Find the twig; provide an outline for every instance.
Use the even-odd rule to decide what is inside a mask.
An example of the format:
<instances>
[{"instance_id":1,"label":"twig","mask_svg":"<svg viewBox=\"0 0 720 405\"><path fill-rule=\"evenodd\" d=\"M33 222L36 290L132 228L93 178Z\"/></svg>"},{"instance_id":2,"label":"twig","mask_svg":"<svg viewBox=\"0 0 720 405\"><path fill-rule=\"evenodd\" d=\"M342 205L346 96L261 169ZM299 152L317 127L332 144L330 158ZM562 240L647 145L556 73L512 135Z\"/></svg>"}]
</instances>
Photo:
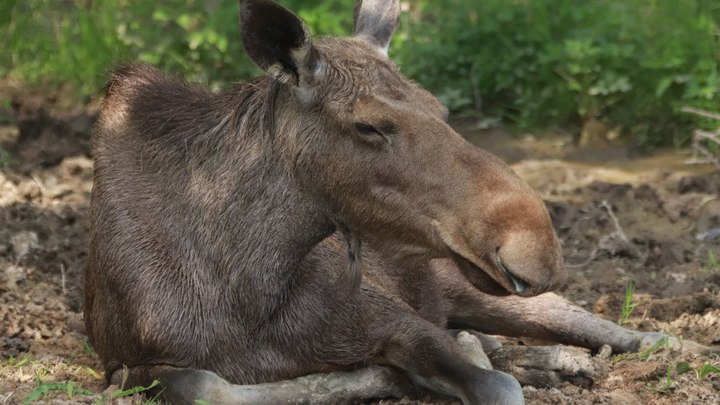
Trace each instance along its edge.
<instances>
[{"instance_id":1,"label":"twig","mask_svg":"<svg viewBox=\"0 0 720 405\"><path fill-rule=\"evenodd\" d=\"M61 287L63 296L66 296L66 276L65 267L63 263L60 263L61 279Z\"/></svg>"},{"instance_id":2,"label":"twig","mask_svg":"<svg viewBox=\"0 0 720 405\"><path fill-rule=\"evenodd\" d=\"M700 154L704 156L707 162L713 164L720 169L720 160L703 145L701 143L702 140L707 140L715 143L720 146L720 133L716 133L699 129L696 129L693 134L693 151Z\"/></svg>"},{"instance_id":3,"label":"twig","mask_svg":"<svg viewBox=\"0 0 720 405\"><path fill-rule=\"evenodd\" d=\"M615 215L613 210L606 200L602 200L601 204L606 210L613 221L616 231L623 241L629 244L631 244L627 236L624 231L620 225L619 221Z\"/></svg>"},{"instance_id":4,"label":"twig","mask_svg":"<svg viewBox=\"0 0 720 405\"><path fill-rule=\"evenodd\" d=\"M702 141L712 142L719 146L720 146L720 129L713 132L700 129L696 129L693 133L692 144L693 154L693 158L685 163L711 163L720 169L720 160L716 155L711 152L709 148L702 143ZM682 112L694 114L702 117L720 121L720 113L713 112L690 107L685 107L681 108ZM698 154L702 155L705 159L704 160L698 159Z\"/></svg>"},{"instance_id":5,"label":"twig","mask_svg":"<svg viewBox=\"0 0 720 405\"><path fill-rule=\"evenodd\" d=\"M602 200L601 204L606 210L611 218L614 224L616 230L616 234L620 237L622 241L626 243L628 246L634 250L638 257L643 259L644 262L646 258L630 241L620 224L619 221L615 215L613 210L606 200Z\"/></svg>"},{"instance_id":6,"label":"twig","mask_svg":"<svg viewBox=\"0 0 720 405\"><path fill-rule=\"evenodd\" d=\"M566 264L565 267L570 268L579 268L584 267L596 259L606 254L611 253L607 250L595 249L585 261L580 263L574 264Z\"/></svg>"},{"instance_id":7,"label":"twig","mask_svg":"<svg viewBox=\"0 0 720 405\"><path fill-rule=\"evenodd\" d=\"M4 396L0 395L0 403L4 404L8 403L8 402L15 393L14 391L8 393Z\"/></svg>"},{"instance_id":8,"label":"twig","mask_svg":"<svg viewBox=\"0 0 720 405\"><path fill-rule=\"evenodd\" d=\"M695 108L691 107L685 107L681 108L681 112L689 113L716 120L720 120L720 114Z\"/></svg>"},{"instance_id":9,"label":"twig","mask_svg":"<svg viewBox=\"0 0 720 405\"><path fill-rule=\"evenodd\" d=\"M42 193L44 194L48 191L47 190L44 184L35 174L31 173L31 177L39 187L40 188Z\"/></svg>"}]
</instances>

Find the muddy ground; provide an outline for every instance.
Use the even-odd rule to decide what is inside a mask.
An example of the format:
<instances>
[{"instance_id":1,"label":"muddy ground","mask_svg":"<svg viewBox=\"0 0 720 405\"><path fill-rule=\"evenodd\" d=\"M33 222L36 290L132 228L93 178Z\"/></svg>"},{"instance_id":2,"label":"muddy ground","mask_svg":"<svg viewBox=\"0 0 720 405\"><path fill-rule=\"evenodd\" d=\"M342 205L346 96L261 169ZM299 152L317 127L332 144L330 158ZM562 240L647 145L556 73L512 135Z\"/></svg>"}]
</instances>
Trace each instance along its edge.
<instances>
[{"instance_id":1,"label":"muddy ground","mask_svg":"<svg viewBox=\"0 0 720 405\"><path fill-rule=\"evenodd\" d=\"M635 282L634 309L626 324L634 329L662 331L717 348L720 343L720 239L698 239L703 233L720 228L720 174L708 167L684 165L684 154L671 151L645 157L623 146L609 145L581 150L570 146L569 135L558 133L538 140L531 136L512 137L502 131L479 131L471 120L459 123L457 128L470 139L506 159L546 200L563 245L570 278L560 293L581 306L611 320L618 321L627 284ZM0 89L0 93L16 101L0 103L0 145L12 158L0 158L0 224L0 404L17 404L30 397L32 403L108 403L119 388L104 386L100 364L82 334L82 270L87 252L87 203L92 184L92 165L88 155L89 136L97 105L62 105L62 98ZM696 372L675 373L677 365L686 363L697 371L707 364L720 365L720 359L662 349L645 359L613 357L603 361L606 371L590 390L569 385L550 388L524 388L529 404L720 404L720 372L700 378ZM137 396L111 400L115 403L143 403L144 399ZM405 399L398 403L424 403L424 398ZM667 380L668 365L673 371Z\"/></svg>"}]
</instances>

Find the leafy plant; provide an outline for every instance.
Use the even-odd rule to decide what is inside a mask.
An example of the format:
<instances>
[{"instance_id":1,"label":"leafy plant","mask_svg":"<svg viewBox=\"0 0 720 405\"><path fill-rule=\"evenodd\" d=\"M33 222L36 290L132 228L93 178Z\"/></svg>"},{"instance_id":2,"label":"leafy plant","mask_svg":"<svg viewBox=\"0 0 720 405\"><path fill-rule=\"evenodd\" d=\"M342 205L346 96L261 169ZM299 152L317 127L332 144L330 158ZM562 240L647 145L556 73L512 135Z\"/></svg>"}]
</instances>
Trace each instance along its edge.
<instances>
[{"instance_id":1,"label":"leafy plant","mask_svg":"<svg viewBox=\"0 0 720 405\"><path fill-rule=\"evenodd\" d=\"M670 341L668 337L663 337L665 338L660 339L648 347L644 350L640 352L634 353L625 353L617 355L613 357L613 363L618 363L625 360L637 360L648 361L650 358L652 356L661 350L666 349L670 347Z\"/></svg>"},{"instance_id":2,"label":"leafy plant","mask_svg":"<svg viewBox=\"0 0 720 405\"><path fill-rule=\"evenodd\" d=\"M717 271L720 270L720 263L715 255L712 250L708 250L708 265L709 269L713 271Z\"/></svg>"},{"instance_id":3,"label":"leafy plant","mask_svg":"<svg viewBox=\"0 0 720 405\"><path fill-rule=\"evenodd\" d=\"M674 382L672 375L673 368L671 364L668 364L667 369L666 375L661 379L659 384L654 386L648 386L647 389L651 391L659 393L665 395L671 395L673 390Z\"/></svg>"},{"instance_id":4,"label":"leafy plant","mask_svg":"<svg viewBox=\"0 0 720 405\"><path fill-rule=\"evenodd\" d=\"M128 389L115 391L110 395L114 398L126 397L145 392L147 392L160 384L160 380L154 380L151 384L146 387L140 386L133 387Z\"/></svg>"},{"instance_id":5,"label":"leafy plant","mask_svg":"<svg viewBox=\"0 0 720 405\"><path fill-rule=\"evenodd\" d=\"M64 392L67 396L68 399L72 399L74 395L80 394L83 395L93 395L94 392L75 386L72 381L67 381L62 383L43 383L39 382L38 386L23 400L22 404L28 404L41 399L50 392L57 391Z\"/></svg>"},{"instance_id":6,"label":"leafy plant","mask_svg":"<svg viewBox=\"0 0 720 405\"><path fill-rule=\"evenodd\" d=\"M708 363L704 363L698 370L691 366L688 362L681 362L676 365L676 370L677 374L683 374L694 370L696 377L698 381L702 381L708 377L712 373L720 373L720 367Z\"/></svg>"}]
</instances>

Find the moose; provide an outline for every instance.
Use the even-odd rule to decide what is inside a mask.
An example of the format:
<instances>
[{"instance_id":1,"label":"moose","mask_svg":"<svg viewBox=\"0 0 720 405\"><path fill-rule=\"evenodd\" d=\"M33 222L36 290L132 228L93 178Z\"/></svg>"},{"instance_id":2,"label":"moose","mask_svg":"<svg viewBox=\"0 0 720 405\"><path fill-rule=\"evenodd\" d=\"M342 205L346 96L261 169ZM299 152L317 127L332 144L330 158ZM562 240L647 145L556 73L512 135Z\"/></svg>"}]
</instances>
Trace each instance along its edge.
<instances>
[{"instance_id":1,"label":"moose","mask_svg":"<svg viewBox=\"0 0 720 405\"><path fill-rule=\"evenodd\" d=\"M110 79L92 141L94 184L90 206L90 247L85 273L85 323L93 346L103 363L109 383L145 386L158 379L162 397L170 403L193 404L199 399L215 404L332 403L401 396L419 386L458 398L465 404L523 404L519 380L478 360L483 347L488 351L493 341L480 333L531 337L595 349L606 343L616 351L631 351L660 338L660 334L634 332L595 317L549 292L562 284L565 276L561 248L544 203L534 191L498 158L469 144L447 124L448 111L431 94L402 76L386 54L400 17L399 0L359 0L355 6L352 38L312 38L302 20L272 0L240 0L240 32L245 51L267 75L218 94L167 76L144 64L124 65ZM479 332L451 334L448 325ZM557 372L548 366L543 375L552 378Z\"/></svg>"}]
</instances>

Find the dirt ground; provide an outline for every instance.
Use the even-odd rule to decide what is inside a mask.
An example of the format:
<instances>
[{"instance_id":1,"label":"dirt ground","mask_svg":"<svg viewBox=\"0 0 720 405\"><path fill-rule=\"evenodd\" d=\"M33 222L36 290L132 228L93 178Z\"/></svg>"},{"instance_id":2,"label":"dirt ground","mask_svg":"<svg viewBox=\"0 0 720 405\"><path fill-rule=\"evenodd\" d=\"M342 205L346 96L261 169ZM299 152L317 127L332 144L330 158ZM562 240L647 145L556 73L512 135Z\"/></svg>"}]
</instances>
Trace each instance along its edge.
<instances>
[{"instance_id":1,"label":"dirt ground","mask_svg":"<svg viewBox=\"0 0 720 405\"><path fill-rule=\"evenodd\" d=\"M511 162L514 169L546 198L563 246L570 278L560 293L579 305L613 321L619 320L626 286L634 281L636 306L626 324L635 329L661 331L706 345L720 347L720 239L701 238L709 231L720 228L720 174L708 167L683 165L685 155L673 151L646 156L616 144L579 150L569 145L570 135L559 133L538 140L531 136L512 137L501 131L477 130L471 121L457 124L469 139ZM97 107L93 103L80 107L62 104L62 98L24 92L12 102L0 102L0 144L12 157L0 172L0 404L37 403L144 403L144 398L134 396L111 399L119 388L104 386L101 367L82 333L82 270L87 252L86 213L92 182L92 164L88 155L89 135ZM698 373L704 365L720 366L720 359L662 349L645 357L612 357L603 361L607 371L590 390L570 385L548 388L524 387L528 404L720 404L720 373L715 372L701 378ZM384 403L424 403L423 399L380 402ZM682 374L675 371L680 364L694 369ZM10 91L0 88L0 94L10 97Z\"/></svg>"}]
</instances>

